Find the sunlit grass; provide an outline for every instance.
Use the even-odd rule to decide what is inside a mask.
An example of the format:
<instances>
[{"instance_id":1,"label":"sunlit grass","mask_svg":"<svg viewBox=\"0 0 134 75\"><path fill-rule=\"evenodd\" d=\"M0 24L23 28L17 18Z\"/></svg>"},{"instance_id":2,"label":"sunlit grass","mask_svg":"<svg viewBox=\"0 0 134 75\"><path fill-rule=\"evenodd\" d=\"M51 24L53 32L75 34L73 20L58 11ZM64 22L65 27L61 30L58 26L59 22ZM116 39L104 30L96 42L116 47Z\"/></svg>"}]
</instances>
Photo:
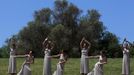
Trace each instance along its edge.
<instances>
[{"instance_id":1,"label":"sunlit grass","mask_svg":"<svg viewBox=\"0 0 134 75\"><path fill-rule=\"evenodd\" d=\"M104 67L104 75L121 75L121 74L122 59L121 58L111 59L112 58L108 59L108 65L107 63ZM79 73L80 63L80 59L76 58L70 58L66 64L65 67L64 75L80 75ZM38 58L37 60L36 58L34 64L31 65L32 73L32 75L42 75L43 67L43 58ZM8 75L7 71L8 69L8 59L6 58L0 58L0 75ZM24 61L24 59L22 58L17 58L17 69L18 73L21 67L21 65ZM93 69L94 65L97 61L97 59L90 59L89 62L90 71ZM58 61L57 59L53 59L52 62L52 71L53 73L56 68L56 64ZM131 75L134 75L134 62L132 58L131 61Z\"/></svg>"}]
</instances>

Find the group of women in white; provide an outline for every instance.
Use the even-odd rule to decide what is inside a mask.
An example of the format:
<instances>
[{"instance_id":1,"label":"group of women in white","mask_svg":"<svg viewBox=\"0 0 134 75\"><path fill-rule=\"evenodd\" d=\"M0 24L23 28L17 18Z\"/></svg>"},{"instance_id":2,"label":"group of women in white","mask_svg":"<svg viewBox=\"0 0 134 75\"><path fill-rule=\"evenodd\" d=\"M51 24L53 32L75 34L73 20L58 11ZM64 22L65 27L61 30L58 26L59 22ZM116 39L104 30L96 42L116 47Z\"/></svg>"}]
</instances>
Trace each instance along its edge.
<instances>
[{"instance_id":1,"label":"group of women in white","mask_svg":"<svg viewBox=\"0 0 134 75\"><path fill-rule=\"evenodd\" d=\"M17 75L15 74L20 75L32 75L30 67L30 64L34 63L34 56L32 55L32 51L28 51L30 52L24 55L16 55L16 47L15 40L12 39L11 41L10 50L10 55L9 62L8 73L11 75ZM51 56L50 53L51 55L51 50L53 49L53 45L52 41L48 40L48 38L46 38L43 43L44 59L43 74L44 75L52 75L51 68L51 58L59 57L59 62L57 63L57 67L53 74L54 75L63 75L64 65L67 60L67 56L65 52L62 50L61 51L59 54ZM21 67L21 69L17 74L16 63L16 58L19 57L24 57L25 59L25 60Z\"/></svg>"},{"instance_id":2,"label":"group of women in white","mask_svg":"<svg viewBox=\"0 0 134 75\"><path fill-rule=\"evenodd\" d=\"M67 56L65 52L62 50L61 51L59 54L51 56L50 54L52 49L53 49L53 45L52 41L48 40L48 38L46 38L43 43L43 45L44 49L43 47L44 51L43 49L45 55L44 58L44 64L43 71L43 75L52 75L51 68L51 58L57 57L61 57L59 58L59 62L57 63L57 67L53 74L54 75L63 75L64 65L67 60Z\"/></svg>"},{"instance_id":3,"label":"group of women in white","mask_svg":"<svg viewBox=\"0 0 134 75\"><path fill-rule=\"evenodd\" d=\"M100 55L94 56L88 56L88 51L91 46L91 44L92 43L88 42L84 37L80 43L81 51L81 58L80 71L81 75L103 75L103 64L106 64L107 63L107 59L105 53L105 51L100 51ZM89 62L88 64L89 59L88 61L89 58L99 58L99 61L95 64L94 68L90 73L89 70L89 64L88 66Z\"/></svg>"},{"instance_id":4,"label":"group of women in white","mask_svg":"<svg viewBox=\"0 0 134 75\"><path fill-rule=\"evenodd\" d=\"M34 61L34 58L32 54L32 51L29 51L27 54L23 55L16 55L16 45L15 40L12 39L11 41L10 48L10 55L9 62L8 73L11 75L16 75L17 72L16 63L16 59L17 57L21 57L25 58L25 60L21 67L21 69L19 73L17 75L31 75L30 63L31 65Z\"/></svg>"},{"instance_id":5,"label":"group of women in white","mask_svg":"<svg viewBox=\"0 0 134 75\"><path fill-rule=\"evenodd\" d=\"M106 52L104 51L100 51L100 55L94 56L88 56L88 52L91 46L91 43L84 38L83 37L80 43L81 52L80 69L80 74L83 75L103 75L103 65L107 63L107 61ZM63 75L64 69L64 64L66 63L67 59L67 55L62 49L61 52L59 54L55 55L51 55L51 51L53 48L54 47L52 41L51 41L47 38L46 38L43 43L44 58L43 75L59 75ZM30 67L30 64L34 63L34 56L32 55L32 51L28 51L30 52L24 55L16 55L16 45L15 40L11 40L10 51L9 65L8 69L8 73L11 75L32 75ZM125 38L122 44L123 57L122 68L122 75L130 75L130 63L129 52L130 44ZM21 69L17 74L16 67L16 58L19 57L24 57L25 59L25 60L21 67ZM51 67L51 59L57 57L59 57L59 62L57 63L57 67L53 74L52 74ZM92 58L96 58L100 59L98 61L94 66L93 71L92 69L89 73L89 59Z\"/></svg>"}]
</instances>

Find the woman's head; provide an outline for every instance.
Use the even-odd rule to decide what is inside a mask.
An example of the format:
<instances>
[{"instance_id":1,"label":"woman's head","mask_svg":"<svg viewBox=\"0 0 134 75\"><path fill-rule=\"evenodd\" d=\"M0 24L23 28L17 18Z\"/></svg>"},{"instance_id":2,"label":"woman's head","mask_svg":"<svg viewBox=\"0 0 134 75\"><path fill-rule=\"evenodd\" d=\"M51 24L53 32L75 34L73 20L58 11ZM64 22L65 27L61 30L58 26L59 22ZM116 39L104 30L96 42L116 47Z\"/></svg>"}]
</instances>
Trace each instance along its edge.
<instances>
[{"instance_id":1,"label":"woman's head","mask_svg":"<svg viewBox=\"0 0 134 75\"><path fill-rule=\"evenodd\" d=\"M64 50L61 50L60 53L63 54L64 54Z\"/></svg>"},{"instance_id":2,"label":"woman's head","mask_svg":"<svg viewBox=\"0 0 134 75\"><path fill-rule=\"evenodd\" d=\"M101 52L100 50L100 55L102 56L106 56L106 51L102 50Z\"/></svg>"},{"instance_id":3,"label":"woman's head","mask_svg":"<svg viewBox=\"0 0 134 75\"><path fill-rule=\"evenodd\" d=\"M51 48L51 41L48 41L47 45L46 43L46 48Z\"/></svg>"},{"instance_id":4,"label":"woman's head","mask_svg":"<svg viewBox=\"0 0 134 75\"><path fill-rule=\"evenodd\" d=\"M66 50L62 50L61 53L63 54L66 61L68 60L68 51Z\"/></svg>"},{"instance_id":5,"label":"woman's head","mask_svg":"<svg viewBox=\"0 0 134 75\"><path fill-rule=\"evenodd\" d=\"M11 48L16 49L16 40L14 39L10 39L10 47L13 47Z\"/></svg>"},{"instance_id":6,"label":"woman's head","mask_svg":"<svg viewBox=\"0 0 134 75\"><path fill-rule=\"evenodd\" d=\"M49 45L51 42L52 41L48 41Z\"/></svg>"},{"instance_id":7,"label":"woman's head","mask_svg":"<svg viewBox=\"0 0 134 75\"><path fill-rule=\"evenodd\" d=\"M129 44L128 43L124 43L123 46L123 48L129 48Z\"/></svg>"},{"instance_id":8,"label":"woman's head","mask_svg":"<svg viewBox=\"0 0 134 75\"><path fill-rule=\"evenodd\" d=\"M49 44L48 45L47 43L46 48L49 48Z\"/></svg>"},{"instance_id":9,"label":"woman's head","mask_svg":"<svg viewBox=\"0 0 134 75\"><path fill-rule=\"evenodd\" d=\"M16 44L12 44L12 48L15 49L16 49Z\"/></svg>"},{"instance_id":10,"label":"woman's head","mask_svg":"<svg viewBox=\"0 0 134 75\"><path fill-rule=\"evenodd\" d=\"M89 45L85 42L84 41L82 47L85 48L89 47L87 46Z\"/></svg>"},{"instance_id":11,"label":"woman's head","mask_svg":"<svg viewBox=\"0 0 134 75\"><path fill-rule=\"evenodd\" d=\"M86 43L83 43L83 47L85 48L86 47Z\"/></svg>"},{"instance_id":12,"label":"woman's head","mask_svg":"<svg viewBox=\"0 0 134 75\"><path fill-rule=\"evenodd\" d=\"M29 54L31 57L33 53L30 49Z\"/></svg>"},{"instance_id":13,"label":"woman's head","mask_svg":"<svg viewBox=\"0 0 134 75\"><path fill-rule=\"evenodd\" d=\"M17 43L16 39L13 38L9 40L10 42L10 44L16 44Z\"/></svg>"}]
</instances>

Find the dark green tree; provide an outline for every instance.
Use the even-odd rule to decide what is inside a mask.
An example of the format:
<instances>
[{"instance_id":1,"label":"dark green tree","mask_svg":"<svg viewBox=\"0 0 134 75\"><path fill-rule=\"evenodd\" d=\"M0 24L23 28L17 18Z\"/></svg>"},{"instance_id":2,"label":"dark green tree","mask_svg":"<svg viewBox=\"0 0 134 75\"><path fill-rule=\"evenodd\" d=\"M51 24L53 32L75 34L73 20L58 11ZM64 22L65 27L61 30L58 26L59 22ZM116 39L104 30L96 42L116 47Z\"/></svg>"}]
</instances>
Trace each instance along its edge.
<instances>
[{"instance_id":1,"label":"dark green tree","mask_svg":"<svg viewBox=\"0 0 134 75\"><path fill-rule=\"evenodd\" d=\"M20 45L21 49L28 50L33 50L35 54L35 56L39 56L39 57L43 55L41 55L42 51L41 53L42 49L42 44L43 40L47 37L50 31L48 27L45 25L38 25L34 22L29 22L28 26L23 28L19 33L18 35L19 37L19 42L20 40L19 47Z\"/></svg>"},{"instance_id":2,"label":"dark green tree","mask_svg":"<svg viewBox=\"0 0 134 75\"><path fill-rule=\"evenodd\" d=\"M103 34L103 36L99 42L100 46L99 45L100 49L105 49L107 51L107 55L110 57L121 57L122 56L122 52L118 39L118 37L114 34L108 31L105 31Z\"/></svg>"}]
</instances>

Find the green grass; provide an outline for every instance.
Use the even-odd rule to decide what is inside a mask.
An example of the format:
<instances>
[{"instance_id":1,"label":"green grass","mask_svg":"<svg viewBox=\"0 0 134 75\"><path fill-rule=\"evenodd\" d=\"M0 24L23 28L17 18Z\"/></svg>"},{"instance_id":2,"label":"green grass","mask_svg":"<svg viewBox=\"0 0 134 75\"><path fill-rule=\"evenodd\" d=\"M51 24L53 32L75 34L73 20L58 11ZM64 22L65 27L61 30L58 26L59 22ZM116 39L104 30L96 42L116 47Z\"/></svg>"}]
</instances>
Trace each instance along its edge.
<instances>
[{"instance_id":1,"label":"green grass","mask_svg":"<svg viewBox=\"0 0 134 75\"><path fill-rule=\"evenodd\" d=\"M122 59L117 59L119 58L113 59L109 58L108 60L108 64L104 65L104 75L121 75L121 69L122 63ZM80 75L79 73L80 63L80 59L72 58L70 58L66 64L65 67L64 75ZM41 59L35 59L35 63L31 65L32 73L32 75L42 75L43 67L43 58L39 58ZM0 75L8 75L7 71L8 67L8 59L2 58L0 58ZM24 59L22 58L17 58L17 71L19 71L21 67L22 62L23 64ZM90 59L89 64L90 70L92 70L94 66L94 65L97 61L97 59ZM56 68L56 64L58 61L57 59L53 59L52 62L52 69L53 73ZM134 75L134 62L131 58L131 75Z\"/></svg>"}]
</instances>

